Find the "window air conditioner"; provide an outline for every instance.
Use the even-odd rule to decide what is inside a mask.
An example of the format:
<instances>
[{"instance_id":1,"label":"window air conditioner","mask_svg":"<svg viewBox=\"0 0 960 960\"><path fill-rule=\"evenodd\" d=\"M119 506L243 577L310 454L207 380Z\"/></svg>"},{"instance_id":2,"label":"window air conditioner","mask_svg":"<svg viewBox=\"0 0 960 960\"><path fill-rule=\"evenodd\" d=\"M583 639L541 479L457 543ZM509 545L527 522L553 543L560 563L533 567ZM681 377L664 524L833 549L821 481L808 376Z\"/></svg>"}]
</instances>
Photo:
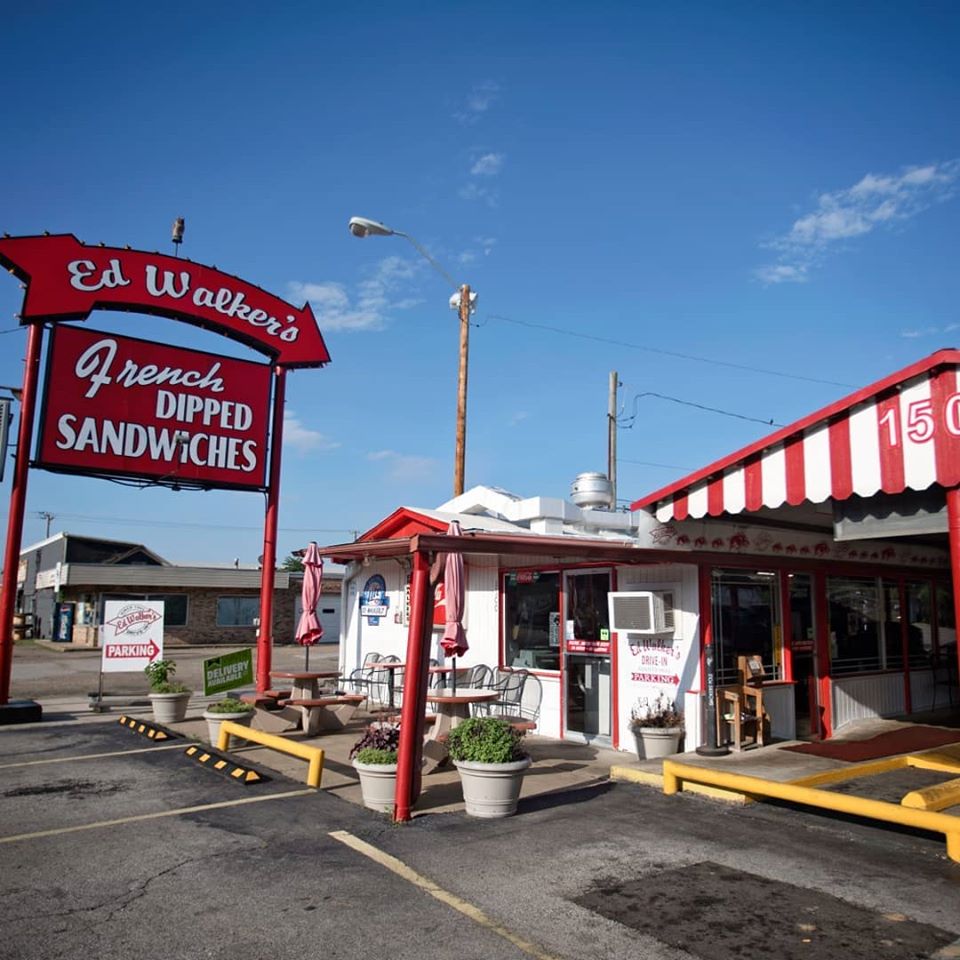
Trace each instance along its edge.
<instances>
[{"instance_id":1,"label":"window air conditioner","mask_svg":"<svg viewBox=\"0 0 960 960\"><path fill-rule=\"evenodd\" d=\"M675 625L672 591L638 591L636 592L612 592L608 595L609 611L612 631L646 634L673 633Z\"/></svg>"}]
</instances>

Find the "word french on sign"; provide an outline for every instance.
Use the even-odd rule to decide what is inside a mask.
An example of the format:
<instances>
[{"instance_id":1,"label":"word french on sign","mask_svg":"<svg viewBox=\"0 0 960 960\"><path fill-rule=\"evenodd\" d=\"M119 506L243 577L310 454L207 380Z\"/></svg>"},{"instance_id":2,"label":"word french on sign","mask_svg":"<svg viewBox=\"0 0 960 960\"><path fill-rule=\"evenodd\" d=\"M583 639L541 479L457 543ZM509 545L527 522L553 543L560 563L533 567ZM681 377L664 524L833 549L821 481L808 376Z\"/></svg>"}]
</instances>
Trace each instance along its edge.
<instances>
[{"instance_id":1,"label":"word french on sign","mask_svg":"<svg viewBox=\"0 0 960 960\"><path fill-rule=\"evenodd\" d=\"M103 673L143 671L149 664L162 657L163 643L164 603L156 601L105 601L101 669Z\"/></svg>"},{"instance_id":2,"label":"word french on sign","mask_svg":"<svg viewBox=\"0 0 960 960\"><path fill-rule=\"evenodd\" d=\"M53 329L36 466L56 471L92 473L96 475L154 478L169 485L184 483L206 487L262 489L265 482L270 384L270 366L61 324Z\"/></svg>"}]
</instances>

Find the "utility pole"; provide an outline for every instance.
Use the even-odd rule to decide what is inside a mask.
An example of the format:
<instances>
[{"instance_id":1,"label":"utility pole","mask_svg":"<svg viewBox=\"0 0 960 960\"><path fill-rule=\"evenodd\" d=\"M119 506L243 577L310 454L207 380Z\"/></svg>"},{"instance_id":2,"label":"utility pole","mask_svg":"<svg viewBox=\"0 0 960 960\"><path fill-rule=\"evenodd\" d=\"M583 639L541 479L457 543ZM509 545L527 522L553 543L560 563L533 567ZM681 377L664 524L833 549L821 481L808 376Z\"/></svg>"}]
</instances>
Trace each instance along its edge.
<instances>
[{"instance_id":1,"label":"utility pole","mask_svg":"<svg viewBox=\"0 0 960 960\"><path fill-rule=\"evenodd\" d=\"M55 515L53 513L46 511L38 511L38 517L46 521L45 539L49 538L50 532L51 522L55 519Z\"/></svg>"},{"instance_id":2,"label":"utility pole","mask_svg":"<svg viewBox=\"0 0 960 960\"><path fill-rule=\"evenodd\" d=\"M459 310L460 330L459 353L458 388L454 482L454 496L460 496L464 491L466 418L469 338L469 322L471 307L471 292L468 284L463 284L460 289Z\"/></svg>"},{"instance_id":3,"label":"utility pole","mask_svg":"<svg viewBox=\"0 0 960 960\"><path fill-rule=\"evenodd\" d=\"M618 389L619 385L618 374L615 370L610 373L609 386L608 419L608 479L611 485L612 510L616 511L617 473L617 454L616 441L618 397Z\"/></svg>"}]
</instances>

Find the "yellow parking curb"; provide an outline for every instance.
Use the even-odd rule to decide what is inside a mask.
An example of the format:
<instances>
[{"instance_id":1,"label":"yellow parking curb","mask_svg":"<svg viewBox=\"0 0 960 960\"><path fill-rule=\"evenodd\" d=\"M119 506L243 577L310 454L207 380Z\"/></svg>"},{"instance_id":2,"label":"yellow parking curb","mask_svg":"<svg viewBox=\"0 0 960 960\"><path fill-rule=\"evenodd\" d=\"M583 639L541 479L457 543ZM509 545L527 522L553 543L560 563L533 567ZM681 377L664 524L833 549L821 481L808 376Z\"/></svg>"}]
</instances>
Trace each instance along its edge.
<instances>
[{"instance_id":1,"label":"yellow parking curb","mask_svg":"<svg viewBox=\"0 0 960 960\"><path fill-rule=\"evenodd\" d=\"M610 779L616 781L637 783L662 789L664 781L663 775L648 771L640 770L627 766L613 765L610 771ZM729 790L703 784L689 782L684 785L685 791L729 803L744 805L754 802L753 798L737 791Z\"/></svg>"}]
</instances>

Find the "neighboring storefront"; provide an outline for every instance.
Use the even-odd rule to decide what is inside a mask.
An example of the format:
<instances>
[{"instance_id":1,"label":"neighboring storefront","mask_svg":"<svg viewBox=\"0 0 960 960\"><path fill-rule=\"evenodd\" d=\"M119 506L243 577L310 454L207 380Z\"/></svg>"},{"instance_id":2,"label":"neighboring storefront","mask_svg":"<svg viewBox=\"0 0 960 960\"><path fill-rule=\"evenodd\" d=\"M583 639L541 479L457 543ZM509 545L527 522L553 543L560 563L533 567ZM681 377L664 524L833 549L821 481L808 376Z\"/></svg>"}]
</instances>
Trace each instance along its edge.
<instances>
[{"instance_id":1,"label":"neighboring storefront","mask_svg":"<svg viewBox=\"0 0 960 960\"><path fill-rule=\"evenodd\" d=\"M370 652L408 656L411 571L445 549L464 553L467 585L465 624L471 650L459 662L530 671L541 699L538 732L630 748L630 709L663 694L686 713L687 750L701 743L704 642L715 644L719 684L734 681L738 655L759 654L765 668L765 700L775 737L828 736L856 719L914 713L947 705L950 670L958 658L947 517L960 477L960 393L957 389L958 353L944 350L634 504L631 513L609 511L604 505L538 497L523 499L493 488L477 487L434 510L400 508L354 543L324 548L324 555L349 564L344 581L341 668L349 673ZM670 610L668 627L655 635L619 634L609 620L608 594L652 590ZM439 660L443 618L435 616L430 656ZM443 533L455 518L465 533L451 548ZM954 520L960 530L960 498Z\"/></svg>"},{"instance_id":2,"label":"neighboring storefront","mask_svg":"<svg viewBox=\"0 0 960 960\"><path fill-rule=\"evenodd\" d=\"M253 644L257 636L262 572L257 568L184 566L169 563L141 544L60 533L27 548L21 553L17 611L26 636L96 646L105 603L110 600L145 600L165 602L165 640L174 644ZM275 643L293 643L301 605L302 574L277 571L274 578L273 637ZM340 604L340 574L327 572L317 610L328 643L339 640Z\"/></svg>"}]
</instances>

